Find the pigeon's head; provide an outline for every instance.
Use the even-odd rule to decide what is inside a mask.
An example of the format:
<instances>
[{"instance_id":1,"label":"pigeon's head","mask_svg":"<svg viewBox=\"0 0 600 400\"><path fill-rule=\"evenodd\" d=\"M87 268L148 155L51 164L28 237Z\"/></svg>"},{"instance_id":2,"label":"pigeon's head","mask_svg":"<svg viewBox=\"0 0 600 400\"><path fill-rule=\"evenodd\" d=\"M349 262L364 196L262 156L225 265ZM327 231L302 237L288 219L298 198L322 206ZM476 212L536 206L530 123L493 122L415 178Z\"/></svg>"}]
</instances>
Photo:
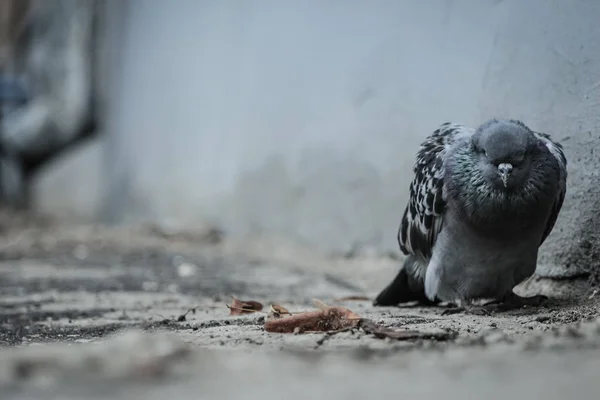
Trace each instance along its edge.
<instances>
[{"instance_id":1,"label":"pigeon's head","mask_svg":"<svg viewBox=\"0 0 600 400\"><path fill-rule=\"evenodd\" d=\"M532 163L532 154L535 147L535 139L531 130L519 121L507 120L491 120L481 125L472 137L472 148L477 154L478 164L484 178L495 188L509 190L519 187L528 178Z\"/></svg>"}]
</instances>

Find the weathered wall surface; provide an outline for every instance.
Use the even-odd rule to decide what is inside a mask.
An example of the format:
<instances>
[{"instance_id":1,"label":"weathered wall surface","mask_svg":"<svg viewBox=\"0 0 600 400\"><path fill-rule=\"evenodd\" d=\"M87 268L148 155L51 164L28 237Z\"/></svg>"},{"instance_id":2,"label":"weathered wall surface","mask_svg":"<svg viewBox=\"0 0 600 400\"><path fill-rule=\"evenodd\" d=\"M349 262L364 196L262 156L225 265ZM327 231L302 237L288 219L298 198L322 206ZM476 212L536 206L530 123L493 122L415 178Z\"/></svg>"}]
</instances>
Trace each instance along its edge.
<instances>
[{"instance_id":1,"label":"weathered wall surface","mask_svg":"<svg viewBox=\"0 0 600 400\"><path fill-rule=\"evenodd\" d=\"M526 120L535 128L553 134L564 143L569 163L568 194L556 228L543 248L538 273L550 276L577 275L590 270L600 272L598 231L600 220L598 216L599 178L597 153L600 135L600 36L600 25L596 22L600 15L600 3L588 0L568 1L546 1L508 2L508 16L499 26L496 32L486 77L482 83L480 102L482 115L496 114L509 115Z\"/></svg>"},{"instance_id":2,"label":"weathered wall surface","mask_svg":"<svg viewBox=\"0 0 600 400\"><path fill-rule=\"evenodd\" d=\"M521 118L534 129L548 132L564 140L570 163L569 193L556 235L552 235L544 261L550 266L562 244L587 217L589 189L596 171L592 152L600 123L600 3L593 0L507 0L341 1L266 1L260 2L179 0L176 7L160 0L130 2L109 110L108 155L95 165L102 172L109 168L108 189L109 204L101 201L83 214L110 216L113 220L146 219L170 220L186 225L216 223L233 233L267 232L305 241L325 249L342 250L356 242L396 251L395 232L404 207L414 155L421 139L446 119L473 125L493 116ZM76 168L63 165L60 173L51 169L39 181L38 206L47 211L73 203L65 187L98 188L103 179L86 179L91 173L81 158ZM74 209L90 203L81 197Z\"/></svg>"}]
</instances>

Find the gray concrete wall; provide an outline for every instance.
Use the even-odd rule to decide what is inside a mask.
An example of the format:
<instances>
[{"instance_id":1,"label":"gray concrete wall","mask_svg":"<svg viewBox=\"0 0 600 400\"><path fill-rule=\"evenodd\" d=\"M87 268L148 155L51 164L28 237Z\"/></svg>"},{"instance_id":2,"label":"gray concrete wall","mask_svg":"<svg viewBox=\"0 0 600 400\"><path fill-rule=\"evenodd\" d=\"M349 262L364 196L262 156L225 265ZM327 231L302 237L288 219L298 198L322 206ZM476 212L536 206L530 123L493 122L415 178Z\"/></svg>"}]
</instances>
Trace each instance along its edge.
<instances>
[{"instance_id":1,"label":"gray concrete wall","mask_svg":"<svg viewBox=\"0 0 600 400\"><path fill-rule=\"evenodd\" d=\"M108 127L109 152L104 159L96 155L105 147L95 144L89 152L97 156L94 169L81 154L78 162L66 159L39 180L38 208L62 214L121 220L142 219L167 220L190 226L213 222L236 234L263 232L282 235L330 249L342 250L356 242L396 251L396 230L405 204L414 156L420 141L439 124L448 120L474 125L492 116L521 118L532 127L565 139L569 156L580 158L583 138L597 138L600 118L600 2L589 0L426 0L252 1L148 0L130 2L110 105ZM576 160L572 160L574 182L583 180ZM68 187L96 195L71 197ZM107 175L109 202L105 210L107 191L98 189ZM578 192L571 190L566 205L570 213L569 202Z\"/></svg>"}]
</instances>

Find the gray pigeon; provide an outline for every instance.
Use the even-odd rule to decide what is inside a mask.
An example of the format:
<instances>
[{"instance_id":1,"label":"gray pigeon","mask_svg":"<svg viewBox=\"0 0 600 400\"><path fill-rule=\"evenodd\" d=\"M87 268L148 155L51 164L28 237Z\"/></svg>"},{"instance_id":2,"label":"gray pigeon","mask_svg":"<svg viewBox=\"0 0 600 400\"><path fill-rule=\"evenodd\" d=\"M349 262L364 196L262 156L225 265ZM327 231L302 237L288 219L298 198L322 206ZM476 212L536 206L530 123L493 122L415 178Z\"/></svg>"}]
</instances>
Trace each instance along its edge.
<instances>
[{"instance_id":1,"label":"gray pigeon","mask_svg":"<svg viewBox=\"0 0 600 400\"><path fill-rule=\"evenodd\" d=\"M417 154L413 180L410 185L409 199L398 233L399 247L407 257L402 269L395 278L375 299L374 305L389 306L411 301L435 304L441 302L459 302L465 305L462 310L475 309L471 300L490 299L494 303L510 308L542 303L546 296L520 297L513 292L514 287L533 275L537 265L538 250L553 228L563 203L566 190L567 162L561 145L551 139L549 135L531 131L522 121L493 119L474 129L451 123L444 123L423 142Z\"/></svg>"}]
</instances>

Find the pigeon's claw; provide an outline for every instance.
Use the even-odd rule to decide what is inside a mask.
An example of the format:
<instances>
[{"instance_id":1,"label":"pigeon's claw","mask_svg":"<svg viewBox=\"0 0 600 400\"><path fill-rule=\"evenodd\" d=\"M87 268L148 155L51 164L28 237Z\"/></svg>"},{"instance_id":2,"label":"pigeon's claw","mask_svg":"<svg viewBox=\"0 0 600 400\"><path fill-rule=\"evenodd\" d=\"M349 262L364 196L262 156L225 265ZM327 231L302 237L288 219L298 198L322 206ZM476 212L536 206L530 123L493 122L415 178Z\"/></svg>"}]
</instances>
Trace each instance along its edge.
<instances>
[{"instance_id":1,"label":"pigeon's claw","mask_svg":"<svg viewBox=\"0 0 600 400\"><path fill-rule=\"evenodd\" d=\"M442 313L443 316L451 315L460 314L460 313L465 314L481 316L490 316L491 314L490 310L484 306L480 306L466 305L464 306L455 307L444 310Z\"/></svg>"},{"instance_id":2,"label":"pigeon's claw","mask_svg":"<svg viewBox=\"0 0 600 400\"><path fill-rule=\"evenodd\" d=\"M523 297L518 295L511 291L510 293L506 295L503 299L489 302L484 305L485 306L497 305L498 311L517 309L525 307L538 307L544 304L548 299L548 297L543 295L536 295L529 297Z\"/></svg>"}]
</instances>

